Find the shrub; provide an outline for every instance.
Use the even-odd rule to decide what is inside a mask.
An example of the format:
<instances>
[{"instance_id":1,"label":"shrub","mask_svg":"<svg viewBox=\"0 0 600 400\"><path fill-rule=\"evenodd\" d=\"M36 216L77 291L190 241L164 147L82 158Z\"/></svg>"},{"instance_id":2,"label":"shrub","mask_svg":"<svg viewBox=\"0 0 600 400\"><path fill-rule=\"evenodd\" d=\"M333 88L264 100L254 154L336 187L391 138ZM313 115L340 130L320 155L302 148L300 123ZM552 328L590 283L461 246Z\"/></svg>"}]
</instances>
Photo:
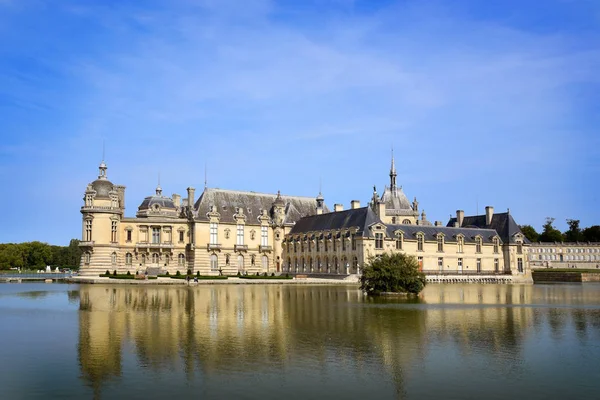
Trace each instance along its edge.
<instances>
[{"instance_id":1,"label":"shrub","mask_svg":"<svg viewBox=\"0 0 600 400\"><path fill-rule=\"evenodd\" d=\"M130 270L129 272L128 270L126 275L129 276L131 275Z\"/></svg>"},{"instance_id":2,"label":"shrub","mask_svg":"<svg viewBox=\"0 0 600 400\"><path fill-rule=\"evenodd\" d=\"M168 276L170 275L168 271L166 271L165 275Z\"/></svg>"},{"instance_id":3,"label":"shrub","mask_svg":"<svg viewBox=\"0 0 600 400\"><path fill-rule=\"evenodd\" d=\"M267 277L267 273L265 271L263 274L264 277Z\"/></svg>"},{"instance_id":4,"label":"shrub","mask_svg":"<svg viewBox=\"0 0 600 400\"><path fill-rule=\"evenodd\" d=\"M275 275L273 271L271 274L271 277L274 277Z\"/></svg>"},{"instance_id":5,"label":"shrub","mask_svg":"<svg viewBox=\"0 0 600 400\"><path fill-rule=\"evenodd\" d=\"M289 278L289 273L286 273L285 276L287 278Z\"/></svg>"},{"instance_id":6,"label":"shrub","mask_svg":"<svg viewBox=\"0 0 600 400\"><path fill-rule=\"evenodd\" d=\"M180 276L181 275L179 270L177 270L175 275L178 276Z\"/></svg>"},{"instance_id":7,"label":"shrub","mask_svg":"<svg viewBox=\"0 0 600 400\"><path fill-rule=\"evenodd\" d=\"M260 276L260 274L257 270L256 275L256 276Z\"/></svg>"},{"instance_id":8,"label":"shrub","mask_svg":"<svg viewBox=\"0 0 600 400\"><path fill-rule=\"evenodd\" d=\"M197 278L198 277L200 277L200 274L198 270L196 273Z\"/></svg>"},{"instance_id":9,"label":"shrub","mask_svg":"<svg viewBox=\"0 0 600 400\"><path fill-rule=\"evenodd\" d=\"M425 276L419 269L418 261L415 257L400 253L390 255L386 253L377 258L371 258L368 264L364 266L360 279L361 283L361 289L368 294L379 294L383 292L398 292L418 294L424 287L426 283Z\"/></svg>"},{"instance_id":10,"label":"shrub","mask_svg":"<svg viewBox=\"0 0 600 400\"><path fill-rule=\"evenodd\" d=\"M105 274L103 275L108 276L110 275L110 274L109 270L106 270Z\"/></svg>"},{"instance_id":11,"label":"shrub","mask_svg":"<svg viewBox=\"0 0 600 400\"><path fill-rule=\"evenodd\" d=\"M116 268L113 272L113 276L117 276L117 271Z\"/></svg>"},{"instance_id":12,"label":"shrub","mask_svg":"<svg viewBox=\"0 0 600 400\"><path fill-rule=\"evenodd\" d=\"M241 276L241 272L239 270L237 273L238 278L239 277Z\"/></svg>"},{"instance_id":13,"label":"shrub","mask_svg":"<svg viewBox=\"0 0 600 400\"><path fill-rule=\"evenodd\" d=\"M191 269L188 269L187 271L187 275L192 275L192 273Z\"/></svg>"}]
</instances>

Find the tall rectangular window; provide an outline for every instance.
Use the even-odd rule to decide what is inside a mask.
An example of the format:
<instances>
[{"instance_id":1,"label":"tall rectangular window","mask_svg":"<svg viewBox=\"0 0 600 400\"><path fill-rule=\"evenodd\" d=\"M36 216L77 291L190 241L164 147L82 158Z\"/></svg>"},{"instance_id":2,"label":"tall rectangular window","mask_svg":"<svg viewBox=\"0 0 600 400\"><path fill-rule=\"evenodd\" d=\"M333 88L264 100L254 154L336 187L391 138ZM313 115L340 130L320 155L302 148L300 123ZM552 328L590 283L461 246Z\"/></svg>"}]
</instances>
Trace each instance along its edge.
<instances>
[{"instance_id":1,"label":"tall rectangular window","mask_svg":"<svg viewBox=\"0 0 600 400\"><path fill-rule=\"evenodd\" d=\"M159 244L160 242L160 228L158 227L153 227L152 230L152 243L155 244Z\"/></svg>"},{"instance_id":2,"label":"tall rectangular window","mask_svg":"<svg viewBox=\"0 0 600 400\"><path fill-rule=\"evenodd\" d=\"M326 237L324 240L324 251L327 252L328 250L328 240Z\"/></svg>"},{"instance_id":3,"label":"tall rectangular window","mask_svg":"<svg viewBox=\"0 0 600 400\"><path fill-rule=\"evenodd\" d=\"M117 240L117 221L113 221L115 220L111 221L111 242L116 242Z\"/></svg>"},{"instance_id":4,"label":"tall rectangular window","mask_svg":"<svg viewBox=\"0 0 600 400\"><path fill-rule=\"evenodd\" d=\"M494 260L494 270L495 272L499 272L499 260L500 259L496 258Z\"/></svg>"},{"instance_id":5,"label":"tall rectangular window","mask_svg":"<svg viewBox=\"0 0 600 400\"><path fill-rule=\"evenodd\" d=\"M523 273L524 272L523 267L523 260L522 258L518 258L517 263L518 261L518 271L519 273Z\"/></svg>"},{"instance_id":6,"label":"tall rectangular window","mask_svg":"<svg viewBox=\"0 0 600 400\"><path fill-rule=\"evenodd\" d=\"M463 251L463 246L464 242L463 241L463 237L458 237L457 240L457 252L462 253Z\"/></svg>"},{"instance_id":7,"label":"tall rectangular window","mask_svg":"<svg viewBox=\"0 0 600 400\"><path fill-rule=\"evenodd\" d=\"M333 238L333 251L337 251L337 238Z\"/></svg>"},{"instance_id":8,"label":"tall rectangular window","mask_svg":"<svg viewBox=\"0 0 600 400\"><path fill-rule=\"evenodd\" d=\"M403 240L402 236L398 236L396 239L396 249L398 250L402 250L403 248Z\"/></svg>"},{"instance_id":9,"label":"tall rectangular window","mask_svg":"<svg viewBox=\"0 0 600 400\"><path fill-rule=\"evenodd\" d=\"M476 262L477 272L480 273L481 271L481 260L479 257Z\"/></svg>"},{"instance_id":10,"label":"tall rectangular window","mask_svg":"<svg viewBox=\"0 0 600 400\"><path fill-rule=\"evenodd\" d=\"M266 226L261 226L261 245L264 246L268 246L268 227Z\"/></svg>"},{"instance_id":11,"label":"tall rectangular window","mask_svg":"<svg viewBox=\"0 0 600 400\"><path fill-rule=\"evenodd\" d=\"M424 242L424 238L422 234L418 234L417 239L417 250L419 251L423 251Z\"/></svg>"},{"instance_id":12,"label":"tall rectangular window","mask_svg":"<svg viewBox=\"0 0 600 400\"><path fill-rule=\"evenodd\" d=\"M320 239L318 238L316 238L316 251L319 252L320 250Z\"/></svg>"},{"instance_id":13,"label":"tall rectangular window","mask_svg":"<svg viewBox=\"0 0 600 400\"><path fill-rule=\"evenodd\" d=\"M477 237L476 240L476 253L481 253L482 249L482 239L479 237Z\"/></svg>"},{"instance_id":14,"label":"tall rectangular window","mask_svg":"<svg viewBox=\"0 0 600 400\"><path fill-rule=\"evenodd\" d=\"M375 248L378 249L383 249L383 233L375 233Z\"/></svg>"},{"instance_id":15,"label":"tall rectangular window","mask_svg":"<svg viewBox=\"0 0 600 400\"><path fill-rule=\"evenodd\" d=\"M342 251L345 251L346 249L346 239L345 235L342 235L341 238L342 247Z\"/></svg>"},{"instance_id":16,"label":"tall rectangular window","mask_svg":"<svg viewBox=\"0 0 600 400\"><path fill-rule=\"evenodd\" d=\"M126 233L126 238L127 242L131 242L132 240L132 232L131 230L127 230Z\"/></svg>"},{"instance_id":17,"label":"tall rectangular window","mask_svg":"<svg viewBox=\"0 0 600 400\"><path fill-rule=\"evenodd\" d=\"M184 242L184 231L179 231L179 242Z\"/></svg>"},{"instance_id":18,"label":"tall rectangular window","mask_svg":"<svg viewBox=\"0 0 600 400\"><path fill-rule=\"evenodd\" d=\"M210 236L210 244L218 244L218 224L216 223L211 222L209 226Z\"/></svg>"},{"instance_id":19,"label":"tall rectangular window","mask_svg":"<svg viewBox=\"0 0 600 400\"><path fill-rule=\"evenodd\" d=\"M351 237L351 247L354 252L356 249L356 234L353 233Z\"/></svg>"},{"instance_id":20,"label":"tall rectangular window","mask_svg":"<svg viewBox=\"0 0 600 400\"><path fill-rule=\"evenodd\" d=\"M86 221L85 219L85 241L91 241L92 239L92 221L91 219L87 219Z\"/></svg>"},{"instance_id":21,"label":"tall rectangular window","mask_svg":"<svg viewBox=\"0 0 600 400\"><path fill-rule=\"evenodd\" d=\"M239 224L238 226L237 224L237 245L243 245L244 243L244 225Z\"/></svg>"},{"instance_id":22,"label":"tall rectangular window","mask_svg":"<svg viewBox=\"0 0 600 400\"><path fill-rule=\"evenodd\" d=\"M458 258L458 264L457 262L458 268L461 272L462 270L463 264L463 260L462 258Z\"/></svg>"},{"instance_id":23,"label":"tall rectangular window","mask_svg":"<svg viewBox=\"0 0 600 400\"><path fill-rule=\"evenodd\" d=\"M442 271L443 269L443 257L438 257L438 267L439 271Z\"/></svg>"},{"instance_id":24,"label":"tall rectangular window","mask_svg":"<svg viewBox=\"0 0 600 400\"><path fill-rule=\"evenodd\" d=\"M437 238L437 242L438 252L443 252L444 250L444 237L441 235L440 234Z\"/></svg>"}]
</instances>

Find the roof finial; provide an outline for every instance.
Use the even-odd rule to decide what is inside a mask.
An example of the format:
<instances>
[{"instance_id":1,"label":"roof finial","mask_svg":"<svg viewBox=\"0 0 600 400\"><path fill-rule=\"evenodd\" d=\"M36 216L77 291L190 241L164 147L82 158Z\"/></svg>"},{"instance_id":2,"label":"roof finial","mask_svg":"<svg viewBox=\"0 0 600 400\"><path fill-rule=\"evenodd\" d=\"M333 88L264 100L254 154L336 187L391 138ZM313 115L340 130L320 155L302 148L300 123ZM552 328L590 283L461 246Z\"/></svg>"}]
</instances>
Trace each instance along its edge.
<instances>
[{"instance_id":1,"label":"roof finial","mask_svg":"<svg viewBox=\"0 0 600 400\"><path fill-rule=\"evenodd\" d=\"M161 196L162 194L162 189L160 185L160 172L158 172L158 186L156 188L156 194L157 196Z\"/></svg>"},{"instance_id":2,"label":"roof finial","mask_svg":"<svg viewBox=\"0 0 600 400\"><path fill-rule=\"evenodd\" d=\"M393 146L392 144L391 153L391 159L390 180L390 189L392 192L396 190L396 176L397 176L393 151Z\"/></svg>"},{"instance_id":3,"label":"roof finial","mask_svg":"<svg viewBox=\"0 0 600 400\"><path fill-rule=\"evenodd\" d=\"M104 160L105 160L105 143L103 139L102 159L101 163L99 166L99 172L98 179L107 179L106 173L107 167Z\"/></svg>"}]
</instances>

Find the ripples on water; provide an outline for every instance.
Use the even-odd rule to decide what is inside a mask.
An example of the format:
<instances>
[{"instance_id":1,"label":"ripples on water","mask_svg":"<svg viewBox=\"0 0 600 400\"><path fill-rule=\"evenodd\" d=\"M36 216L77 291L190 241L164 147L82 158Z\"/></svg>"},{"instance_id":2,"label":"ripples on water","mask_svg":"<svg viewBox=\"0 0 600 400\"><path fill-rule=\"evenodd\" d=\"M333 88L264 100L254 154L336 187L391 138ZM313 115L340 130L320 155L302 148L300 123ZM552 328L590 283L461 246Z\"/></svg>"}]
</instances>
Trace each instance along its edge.
<instances>
[{"instance_id":1,"label":"ripples on water","mask_svg":"<svg viewBox=\"0 0 600 400\"><path fill-rule=\"evenodd\" d=\"M0 284L0 337L4 344L0 350L0 383L4 398L157 398L177 396L219 398L457 398L600 398L600 285L429 285L419 299L366 298L353 286L203 285L194 287L31 284Z\"/></svg>"}]
</instances>

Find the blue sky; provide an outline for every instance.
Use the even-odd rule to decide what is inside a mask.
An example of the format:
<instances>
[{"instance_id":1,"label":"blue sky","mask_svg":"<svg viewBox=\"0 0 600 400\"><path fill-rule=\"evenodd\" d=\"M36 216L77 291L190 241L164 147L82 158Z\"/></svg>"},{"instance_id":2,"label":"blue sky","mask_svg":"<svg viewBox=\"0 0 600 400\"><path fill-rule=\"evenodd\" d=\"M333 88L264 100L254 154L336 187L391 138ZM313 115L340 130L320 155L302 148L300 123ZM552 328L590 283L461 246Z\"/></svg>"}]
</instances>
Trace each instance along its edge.
<instances>
[{"instance_id":1,"label":"blue sky","mask_svg":"<svg viewBox=\"0 0 600 400\"><path fill-rule=\"evenodd\" d=\"M39 240L62 245L82 234L80 208L86 184L95 179L105 140L109 180L126 186L126 215L133 216L143 197L153 193L160 172L163 192L184 194L187 186L203 187L204 166L208 164L208 185L214 187L316 197L320 178L327 205L369 200L374 184L380 191L388 181L391 145L395 151L399 182L410 199L416 196L429 219L446 221L459 208L469 215L492 204L498 212L509 208L519 224L532 224L539 230L546 216L555 217L558 229L565 230L567 218L580 219L583 226L600 223L598 202L600 93L600 2L594 0L410 1L311 0L295 1L243 0L89 1L0 0L0 206L3 212L0 242Z\"/></svg>"}]
</instances>

